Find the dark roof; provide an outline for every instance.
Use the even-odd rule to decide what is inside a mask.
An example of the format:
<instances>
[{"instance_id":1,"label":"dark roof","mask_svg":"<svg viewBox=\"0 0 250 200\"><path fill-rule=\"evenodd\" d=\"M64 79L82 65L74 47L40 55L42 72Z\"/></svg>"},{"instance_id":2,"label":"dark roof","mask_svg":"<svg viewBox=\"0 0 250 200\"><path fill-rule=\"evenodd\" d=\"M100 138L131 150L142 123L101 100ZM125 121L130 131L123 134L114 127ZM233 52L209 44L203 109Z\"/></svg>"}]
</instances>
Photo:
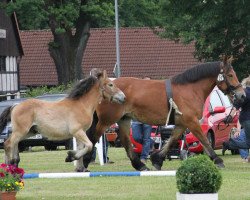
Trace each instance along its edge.
<instances>
[{"instance_id":1,"label":"dark roof","mask_svg":"<svg viewBox=\"0 0 250 200\"><path fill-rule=\"evenodd\" d=\"M161 38L155 34L148 28L120 28L120 49L121 71L121 76L126 76L143 77L148 76L154 79L166 78L181 72L190 67L198 63L198 62L193 56L194 48L194 44L185 45ZM57 77L54 63L48 52L48 42L53 40L50 30L43 30L41 31L21 31L21 38L25 56L22 58L20 66L20 75L21 85L57 85ZM115 28L106 28L104 29L91 29L90 33L91 33L83 60L83 71L86 76L93 67L107 69L109 76L113 77L113 71L116 61Z\"/></svg>"},{"instance_id":2,"label":"dark roof","mask_svg":"<svg viewBox=\"0 0 250 200\"><path fill-rule=\"evenodd\" d=\"M22 56L23 54L23 50L20 37L18 25L15 13L14 13L10 16L7 15L3 9L0 9L0 29L6 30L6 38L0 38L0 55L3 56Z\"/></svg>"}]
</instances>

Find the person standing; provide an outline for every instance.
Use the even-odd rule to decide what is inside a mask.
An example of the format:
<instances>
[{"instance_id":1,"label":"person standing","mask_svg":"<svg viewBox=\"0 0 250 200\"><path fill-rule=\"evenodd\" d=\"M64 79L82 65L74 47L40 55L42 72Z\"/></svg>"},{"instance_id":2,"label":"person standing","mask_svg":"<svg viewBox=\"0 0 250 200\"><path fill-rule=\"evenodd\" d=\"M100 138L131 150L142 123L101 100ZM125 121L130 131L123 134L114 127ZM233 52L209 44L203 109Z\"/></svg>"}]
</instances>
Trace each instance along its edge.
<instances>
[{"instance_id":1,"label":"person standing","mask_svg":"<svg viewBox=\"0 0 250 200\"><path fill-rule=\"evenodd\" d=\"M151 125L145 124L138 121L133 120L131 125L132 131L132 136L136 142L142 144L142 151L140 157L141 162L146 163L147 160L149 155L150 151L154 144L154 142L151 137L152 127Z\"/></svg>"}]
</instances>

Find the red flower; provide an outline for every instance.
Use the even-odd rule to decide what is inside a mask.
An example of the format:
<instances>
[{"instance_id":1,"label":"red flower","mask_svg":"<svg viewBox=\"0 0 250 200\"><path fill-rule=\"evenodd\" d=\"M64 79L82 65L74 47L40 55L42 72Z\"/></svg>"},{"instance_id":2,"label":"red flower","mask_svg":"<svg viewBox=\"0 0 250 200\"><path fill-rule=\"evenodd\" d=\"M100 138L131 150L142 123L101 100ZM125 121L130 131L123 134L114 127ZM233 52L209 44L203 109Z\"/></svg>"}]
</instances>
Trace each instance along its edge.
<instances>
[{"instance_id":1,"label":"red flower","mask_svg":"<svg viewBox=\"0 0 250 200\"><path fill-rule=\"evenodd\" d=\"M0 168L6 168L7 166L7 164L3 163L1 165L0 163Z\"/></svg>"},{"instance_id":2,"label":"red flower","mask_svg":"<svg viewBox=\"0 0 250 200\"><path fill-rule=\"evenodd\" d=\"M2 172L0 172L0 176L1 178L5 177L5 174Z\"/></svg>"}]
</instances>

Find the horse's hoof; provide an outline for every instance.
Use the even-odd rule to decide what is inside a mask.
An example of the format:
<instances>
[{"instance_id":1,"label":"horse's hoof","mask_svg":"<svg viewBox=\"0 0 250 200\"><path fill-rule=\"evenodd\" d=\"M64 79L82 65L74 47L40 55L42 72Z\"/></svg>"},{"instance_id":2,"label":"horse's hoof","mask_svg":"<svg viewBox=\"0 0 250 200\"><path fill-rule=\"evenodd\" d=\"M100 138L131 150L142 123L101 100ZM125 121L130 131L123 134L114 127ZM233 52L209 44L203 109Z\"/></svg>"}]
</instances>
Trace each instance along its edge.
<instances>
[{"instance_id":1,"label":"horse's hoof","mask_svg":"<svg viewBox=\"0 0 250 200\"><path fill-rule=\"evenodd\" d=\"M151 154L150 159L152 163L154 171L155 170L161 170L162 164L163 166L163 161L164 159L160 156L158 152L156 153Z\"/></svg>"},{"instance_id":2,"label":"horse's hoof","mask_svg":"<svg viewBox=\"0 0 250 200\"><path fill-rule=\"evenodd\" d=\"M222 159L218 157L217 157L213 160L215 165L219 168L225 168L225 166Z\"/></svg>"},{"instance_id":3,"label":"horse's hoof","mask_svg":"<svg viewBox=\"0 0 250 200\"><path fill-rule=\"evenodd\" d=\"M161 166L157 165L158 164L153 164L153 171L160 171L161 170Z\"/></svg>"},{"instance_id":4,"label":"horse's hoof","mask_svg":"<svg viewBox=\"0 0 250 200\"><path fill-rule=\"evenodd\" d=\"M138 170L141 171L150 171L150 169L145 165L143 166Z\"/></svg>"},{"instance_id":5,"label":"horse's hoof","mask_svg":"<svg viewBox=\"0 0 250 200\"><path fill-rule=\"evenodd\" d=\"M74 156L76 152L73 150L71 150L67 152L68 156Z\"/></svg>"},{"instance_id":6,"label":"horse's hoof","mask_svg":"<svg viewBox=\"0 0 250 200\"><path fill-rule=\"evenodd\" d=\"M89 170L83 167L81 168L77 168L76 167L75 172L91 172Z\"/></svg>"},{"instance_id":7,"label":"horse's hoof","mask_svg":"<svg viewBox=\"0 0 250 200\"><path fill-rule=\"evenodd\" d=\"M225 168L225 167L224 163L219 163L215 165L219 168Z\"/></svg>"},{"instance_id":8,"label":"horse's hoof","mask_svg":"<svg viewBox=\"0 0 250 200\"><path fill-rule=\"evenodd\" d=\"M65 162L72 162L73 161L72 157L68 157L70 156L66 157Z\"/></svg>"}]
</instances>

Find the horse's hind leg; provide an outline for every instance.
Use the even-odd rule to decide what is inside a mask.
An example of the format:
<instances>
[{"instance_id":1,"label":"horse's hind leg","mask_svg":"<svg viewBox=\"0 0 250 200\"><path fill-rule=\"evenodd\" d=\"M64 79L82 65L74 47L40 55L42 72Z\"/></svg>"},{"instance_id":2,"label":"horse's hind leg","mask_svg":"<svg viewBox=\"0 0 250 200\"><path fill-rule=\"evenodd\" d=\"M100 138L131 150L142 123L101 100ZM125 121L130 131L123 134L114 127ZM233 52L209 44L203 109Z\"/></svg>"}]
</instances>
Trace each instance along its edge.
<instances>
[{"instance_id":1,"label":"horse's hind leg","mask_svg":"<svg viewBox=\"0 0 250 200\"><path fill-rule=\"evenodd\" d=\"M167 154L171 148L175 141L177 141L180 137L183 132L184 134L185 128L180 126L176 126L173 131L171 135L171 136L168 141L161 150L160 152L153 153L150 158L153 166L155 169L156 170L161 170L162 164L163 166L163 161L164 161L167 155Z\"/></svg>"},{"instance_id":2,"label":"horse's hind leg","mask_svg":"<svg viewBox=\"0 0 250 200\"><path fill-rule=\"evenodd\" d=\"M138 156L134 153L131 142L129 137L130 129L130 125L131 119L129 118L123 118L118 122L119 128L119 134L121 142L126 151L127 155L129 158L133 167L137 170L140 171L145 171L150 169L145 165L145 164L141 162Z\"/></svg>"}]
</instances>

